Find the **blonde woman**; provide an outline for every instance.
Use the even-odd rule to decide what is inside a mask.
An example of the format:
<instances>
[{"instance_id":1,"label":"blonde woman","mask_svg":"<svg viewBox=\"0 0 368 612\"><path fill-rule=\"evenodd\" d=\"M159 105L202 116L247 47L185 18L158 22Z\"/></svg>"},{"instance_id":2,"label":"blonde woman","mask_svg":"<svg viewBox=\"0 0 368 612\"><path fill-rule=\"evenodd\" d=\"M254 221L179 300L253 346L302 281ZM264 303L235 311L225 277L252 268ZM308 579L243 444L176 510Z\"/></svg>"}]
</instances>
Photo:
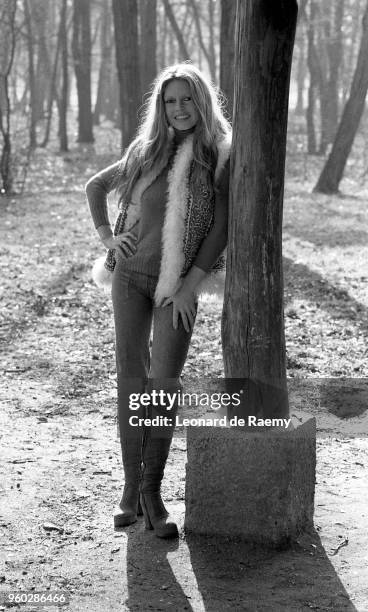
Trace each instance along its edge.
<instances>
[{"instance_id":1,"label":"blonde woman","mask_svg":"<svg viewBox=\"0 0 368 612\"><path fill-rule=\"evenodd\" d=\"M136 136L121 160L98 173L87 182L86 191L93 220L101 241L108 250L103 270L95 269L96 282L103 284L108 276L112 277L112 294L115 324L118 389L118 412L125 481L123 495L114 517L115 527L126 526L136 521L139 510L143 511L146 528L153 529L158 537L174 537L178 535L177 525L170 519L159 493L175 424L175 407L148 405L138 413L147 418L159 413L170 417L160 429L144 425L132 426L131 392L176 391L180 388L179 380L186 359L197 310L198 294L215 271L224 267L223 253L227 240L229 154L231 142L231 128L222 111L220 100L214 87L196 67L188 62L167 67L157 78L146 106L146 111ZM119 193L120 213L112 232L107 209L107 194L114 189ZM149 343L152 325L153 331L151 351Z\"/></svg>"}]
</instances>

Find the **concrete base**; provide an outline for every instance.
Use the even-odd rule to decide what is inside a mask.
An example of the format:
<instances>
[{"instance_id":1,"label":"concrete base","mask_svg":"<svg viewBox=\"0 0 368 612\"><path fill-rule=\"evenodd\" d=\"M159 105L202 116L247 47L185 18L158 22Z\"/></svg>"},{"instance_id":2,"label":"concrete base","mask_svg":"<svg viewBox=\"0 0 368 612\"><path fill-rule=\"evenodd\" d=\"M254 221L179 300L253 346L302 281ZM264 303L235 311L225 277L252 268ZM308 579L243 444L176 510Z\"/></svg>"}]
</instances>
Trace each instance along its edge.
<instances>
[{"instance_id":1,"label":"concrete base","mask_svg":"<svg viewBox=\"0 0 368 612\"><path fill-rule=\"evenodd\" d=\"M316 420L312 418L302 424L295 424L292 430L274 428L255 433L246 429L223 427L189 427L187 433L188 462L186 468L186 503L185 530L199 534L239 537L247 541L273 547L285 546L313 523L316 456Z\"/></svg>"}]
</instances>

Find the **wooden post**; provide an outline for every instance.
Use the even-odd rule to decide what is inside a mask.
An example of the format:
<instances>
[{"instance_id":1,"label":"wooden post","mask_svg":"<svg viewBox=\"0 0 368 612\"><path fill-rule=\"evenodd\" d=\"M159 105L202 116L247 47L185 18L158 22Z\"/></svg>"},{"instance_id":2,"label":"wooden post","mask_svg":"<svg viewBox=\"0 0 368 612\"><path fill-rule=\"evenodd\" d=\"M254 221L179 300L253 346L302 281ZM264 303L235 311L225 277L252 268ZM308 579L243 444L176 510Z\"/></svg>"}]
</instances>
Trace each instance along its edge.
<instances>
[{"instance_id":1,"label":"wooden post","mask_svg":"<svg viewBox=\"0 0 368 612\"><path fill-rule=\"evenodd\" d=\"M222 328L225 374L227 378L239 379L244 392L244 403L233 414L249 414L261 417L283 417L289 414L286 380L285 345L283 315L282 231L282 219L289 83L297 15L297 0L238 0L236 24L233 145L232 149L228 256Z\"/></svg>"}]
</instances>

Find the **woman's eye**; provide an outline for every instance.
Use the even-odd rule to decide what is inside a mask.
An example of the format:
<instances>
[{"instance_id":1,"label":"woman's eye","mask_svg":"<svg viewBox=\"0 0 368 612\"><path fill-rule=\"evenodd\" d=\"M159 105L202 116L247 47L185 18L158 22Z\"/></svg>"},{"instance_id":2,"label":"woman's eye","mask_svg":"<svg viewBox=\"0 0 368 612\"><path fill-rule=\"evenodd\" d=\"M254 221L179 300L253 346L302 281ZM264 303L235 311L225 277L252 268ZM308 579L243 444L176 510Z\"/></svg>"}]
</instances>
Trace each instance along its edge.
<instances>
[{"instance_id":1,"label":"woman's eye","mask_svg":"<svg viewBox=\"0 0 368 612\"><path fill-rule=\"evenodd\" d=\"M169 104L174 103L177 101L174 99L167 99L166 101L165 99L165 104ZM182 102L186 102L191 101L191 97L186 97L182 99Z\"/></svg>"}]
</instances>

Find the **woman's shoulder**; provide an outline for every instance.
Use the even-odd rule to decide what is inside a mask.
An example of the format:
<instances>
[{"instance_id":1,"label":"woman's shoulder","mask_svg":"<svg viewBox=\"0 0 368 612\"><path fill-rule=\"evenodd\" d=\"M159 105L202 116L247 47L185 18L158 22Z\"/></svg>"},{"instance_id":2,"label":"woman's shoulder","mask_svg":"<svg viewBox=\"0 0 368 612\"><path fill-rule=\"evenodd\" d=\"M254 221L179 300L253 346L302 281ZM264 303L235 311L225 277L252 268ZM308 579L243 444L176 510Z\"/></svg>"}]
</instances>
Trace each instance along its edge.
<instances>
[{"instance_id":1,"label":"woman's shoulder","mask_svg":"<svg viewBox=\"0 0 368 612\"><path fill-rule=\"evenodd\" d=\"M100 187L106 191L110 191L114 188L114 184L119 173L121 164L121 160L119 160L104 168L92 176L88 181L85 187L86 190L88 190L95 186Z\"/></svg>"}]
</instances>

